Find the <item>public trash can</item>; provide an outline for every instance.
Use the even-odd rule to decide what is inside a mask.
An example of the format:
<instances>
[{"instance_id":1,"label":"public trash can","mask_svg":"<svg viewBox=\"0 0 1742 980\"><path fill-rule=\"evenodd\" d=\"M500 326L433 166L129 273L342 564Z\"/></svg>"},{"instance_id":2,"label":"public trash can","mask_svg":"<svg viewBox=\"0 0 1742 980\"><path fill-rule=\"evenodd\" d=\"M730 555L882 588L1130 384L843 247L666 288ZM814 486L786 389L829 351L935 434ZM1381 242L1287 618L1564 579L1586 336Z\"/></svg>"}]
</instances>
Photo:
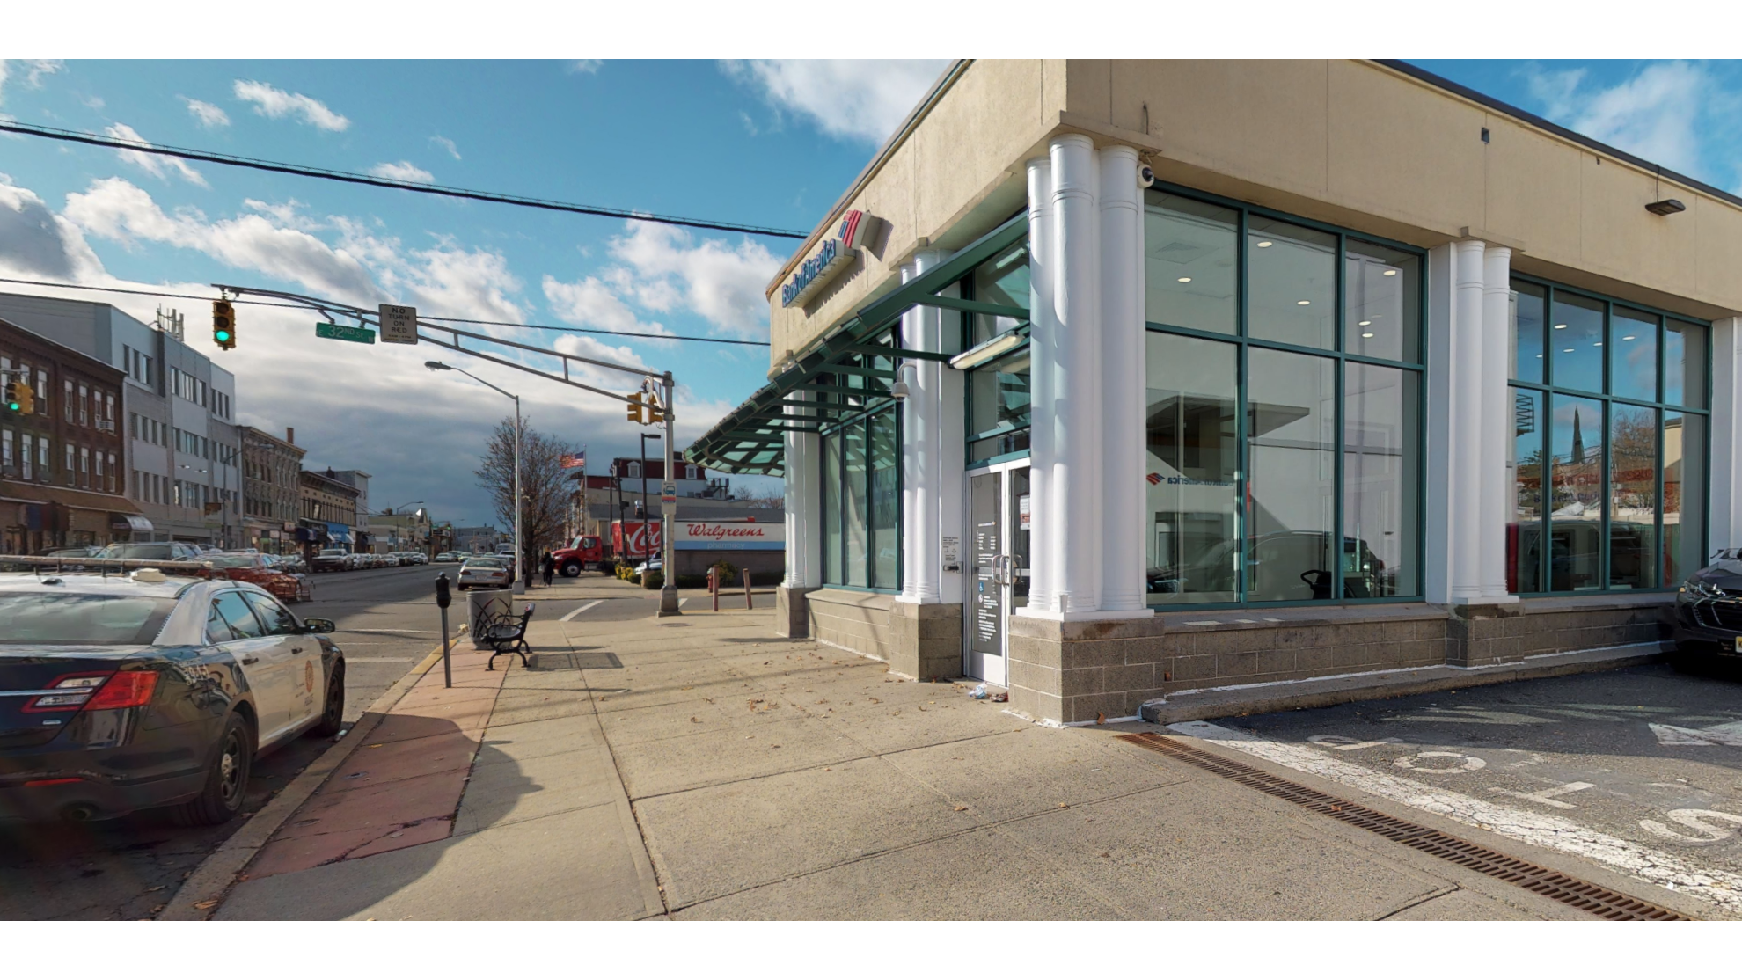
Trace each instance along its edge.
<instances>
[{"instance_id":1,"label":"public trash can","mask_svg":"<svg viewBox=\"0 0 1742 980\"><path fill-rule=\"evenodd\" d=\"M474 589L468 592L469 631L474 649L485 650L492 648L484 639L487 619L512 615L513 593L511 589L482 590Z\"/></svg>"}]
</instances>

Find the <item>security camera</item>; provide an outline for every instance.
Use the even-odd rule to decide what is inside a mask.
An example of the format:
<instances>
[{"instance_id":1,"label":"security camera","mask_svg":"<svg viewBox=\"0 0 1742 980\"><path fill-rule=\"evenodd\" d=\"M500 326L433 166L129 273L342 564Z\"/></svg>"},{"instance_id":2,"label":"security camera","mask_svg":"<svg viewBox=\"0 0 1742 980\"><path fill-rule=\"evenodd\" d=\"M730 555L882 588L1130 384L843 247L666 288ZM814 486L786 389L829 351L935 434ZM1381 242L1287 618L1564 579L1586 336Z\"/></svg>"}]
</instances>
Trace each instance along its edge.
<instances>
[{"instance_id":1,"label":"security camera","mask_svg":"<svg viewBox=\"0 0 1742 980\"><path fill-rule=\"evenodd\" d=\"M1155 175L1151 167L1147 165L1141 165L1138 173L1140 186L1144 188L1149 188L1153 186L1155 179Z\"/></svg>"}]
</instances>

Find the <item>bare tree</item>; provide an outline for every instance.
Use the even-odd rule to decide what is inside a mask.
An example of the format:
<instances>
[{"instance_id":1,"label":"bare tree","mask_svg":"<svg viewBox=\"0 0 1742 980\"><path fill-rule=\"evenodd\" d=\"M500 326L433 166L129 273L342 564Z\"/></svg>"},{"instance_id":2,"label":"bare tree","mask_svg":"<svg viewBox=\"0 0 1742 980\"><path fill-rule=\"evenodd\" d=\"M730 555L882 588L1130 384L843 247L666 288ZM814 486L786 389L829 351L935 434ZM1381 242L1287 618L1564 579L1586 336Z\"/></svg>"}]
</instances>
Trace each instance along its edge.
<instances>
[{"instance_id":1,"label":"bare tree","mask_svg":"<svg viewBox=\"0 0 1742 980\"><path fill-rule=\"evenodd\" d=\"M530 573L537 555L544 549L560 544L573 485L561 463L562 455L571 450L552 437L532 429L523 418L521 481L525 506L522 512L524 545L521 568ZM475 474L481 487L489 493L496 515L511 531L514 523L513 497L514 475L514 418L508 417L497 426L487 443Z\"/></svg>"}]
</instances>

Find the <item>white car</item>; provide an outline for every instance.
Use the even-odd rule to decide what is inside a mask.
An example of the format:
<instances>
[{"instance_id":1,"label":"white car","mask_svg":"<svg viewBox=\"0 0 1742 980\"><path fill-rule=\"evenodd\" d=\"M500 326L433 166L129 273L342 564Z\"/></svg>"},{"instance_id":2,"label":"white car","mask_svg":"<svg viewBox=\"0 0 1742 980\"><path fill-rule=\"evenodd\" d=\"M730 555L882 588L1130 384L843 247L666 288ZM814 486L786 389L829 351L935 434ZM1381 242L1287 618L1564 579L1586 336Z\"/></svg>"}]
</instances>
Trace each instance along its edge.
<instances>
[{"instance_id":1,"label":"white car","mask_svg":"<svg viewBox=\"0 0 1742 980\"><path fill-rule=\"evenodd\" d=\"M330 737L343 725L345 662L341 650L323 635L336 629L331 620L301 620L264 589L250 583L189 577L205 570L144 568L128 574L0 572L0 727L7 735L0 757L0 819L91 821L149 808L170 807L180 823L224 823L242 810L253 758L306 732Z\"/></svg>"},{"instance_id":2,"label":"white car","mask_svg":"<svg viewBox=\"0 0 1742 980\"><path fill-rule=\"evenodd\" d=\"M509 588L512 584L512 574L506 561L492 557L468 558L460 568L457 579L457 587L461 590L472 588Z\"/></svg>"}]
</instances>

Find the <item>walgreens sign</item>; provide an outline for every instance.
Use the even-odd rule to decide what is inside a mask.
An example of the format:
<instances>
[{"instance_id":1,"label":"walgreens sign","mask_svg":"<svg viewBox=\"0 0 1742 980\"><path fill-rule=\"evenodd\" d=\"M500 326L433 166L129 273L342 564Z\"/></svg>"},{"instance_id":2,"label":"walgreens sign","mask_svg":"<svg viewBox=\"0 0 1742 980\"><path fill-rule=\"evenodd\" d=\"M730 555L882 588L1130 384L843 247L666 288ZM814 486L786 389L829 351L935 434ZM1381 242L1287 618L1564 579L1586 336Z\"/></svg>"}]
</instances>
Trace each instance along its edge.
<instances>
[{"instance_id":1,"label":"walgreens sign","mask_svg":"<svg viewBox=\"0 0 1742 980\"><path fill-rule=\"evenodd\" d=\"M768 523L744 521L685 521L680 519L677 523L674 545L678 550L785 550L785 523Z\"/></svg>"}]
</instances>

